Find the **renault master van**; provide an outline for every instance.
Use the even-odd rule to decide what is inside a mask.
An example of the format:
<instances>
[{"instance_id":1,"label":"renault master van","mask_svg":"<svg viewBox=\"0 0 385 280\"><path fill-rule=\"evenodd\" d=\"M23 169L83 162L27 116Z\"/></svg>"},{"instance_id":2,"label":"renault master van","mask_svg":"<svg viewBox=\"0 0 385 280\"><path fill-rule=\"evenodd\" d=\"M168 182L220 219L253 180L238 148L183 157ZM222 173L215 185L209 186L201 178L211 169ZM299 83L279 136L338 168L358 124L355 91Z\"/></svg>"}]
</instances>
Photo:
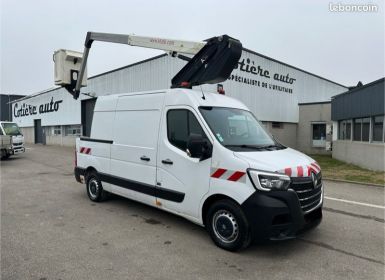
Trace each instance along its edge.
<instances>
[{"instance_id":1,"label":"renault master van","mask_svg":"<svg viewBox=\"0 0 385 280\"><path fill-rule=\"evenodd\" d=\"M293 238L306 229L318 225L322 218L323 186L320 166L311 158L281 144L272 137L244 104L237 100L223 95L178 88L158 91L111 95L98 97L94 111L90 138L83 137L76 139L76 156L75 177L78 182L85 183L88 196L92 201L100 202L112 193L156 207L181 216L206 228L215 244L224 249L232 251L247 247L253 240L281 240Z\"/></svg>"}]
</instances>

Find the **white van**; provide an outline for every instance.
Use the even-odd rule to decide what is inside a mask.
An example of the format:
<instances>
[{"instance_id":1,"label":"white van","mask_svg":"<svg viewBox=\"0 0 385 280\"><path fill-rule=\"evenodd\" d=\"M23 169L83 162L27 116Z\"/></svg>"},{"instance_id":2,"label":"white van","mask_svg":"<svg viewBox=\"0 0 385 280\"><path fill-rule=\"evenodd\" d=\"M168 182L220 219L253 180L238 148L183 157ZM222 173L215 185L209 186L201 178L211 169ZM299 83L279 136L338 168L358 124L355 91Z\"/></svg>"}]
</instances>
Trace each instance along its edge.
<instances>
[{"instance_id":1,"label":"white van","mask_svg":"<svg viewBox=\"0 0 385 280\"><path fill-rule=\"evenodd\" d=\"M9 151L4 157L7 158L11 156L11 155L15 155L26 152L25 151L24 142L24 137L21 132L17 124L13 122L4 121L0 121L0 129L2 133L2 135L7 135L12 136L12 147Z\"/></svg>"},{"instance_id":2,"label":"white van","mask_svg":"<svg viewBox=\"0 0 385 280\"><path fill-rule=\"evenodd\" d=\"M260 239L280 240L292 238L305 229L319 224L322 218L323 190L320 167L312 158L282 145L271 137L244 104L232 98L214 93L204 93L188 89L169 89L161 91L122 94L98 97L95 107L90 138L82 137L77 139L75 176L77 181L85 183L89 198L93 201L102 201L108 193L114 193L179 215L193 222L206 227L216 245L232 251L247 247L252 240Z\"/></svg>"}]
</instances>

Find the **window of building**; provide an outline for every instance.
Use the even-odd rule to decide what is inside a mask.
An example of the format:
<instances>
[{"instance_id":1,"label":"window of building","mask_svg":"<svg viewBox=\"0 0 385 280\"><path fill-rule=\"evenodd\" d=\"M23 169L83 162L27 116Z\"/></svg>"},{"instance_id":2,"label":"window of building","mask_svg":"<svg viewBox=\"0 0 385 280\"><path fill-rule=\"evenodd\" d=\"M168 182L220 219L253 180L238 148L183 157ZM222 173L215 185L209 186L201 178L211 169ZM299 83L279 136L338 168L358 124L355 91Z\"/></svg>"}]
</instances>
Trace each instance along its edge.
<instances>
[{"instance_id":1,"label":"window of building","mask_svg":"<svg viewBox=\"0 0 385 280\"><path fill-rule=\"evenodd\" d=\"M373 125L372 132L373 130L372 136L372 140L375 141L384 141L384 116L377 116L373 117Z\"/></svg>"},{"instance_id":2,"label":"window of building","mask_svg":"<svg viewBox=\"0 0 385 280\"><path fill-rule=\"evenodd\" d=\"M66 136L80 136L81 134L81 126L79 125L70 125L65 127L65 132Z\"/></svg>"},{"instance_id":3,"label":"window of building","mask_svg":"<svg viewBox=\"0 0 385 280\"><path fill-rule=\"evenodd\" d=\"M183 109L178 109L174 110L170 110L167 114L167 129L168 139L171 144L184 151L186 151L187 146L187 142L190 134L201 134L205 138L207 138L204 132L195 116L189 110Z\"/></svg>"},{"instance_id":4,"label":"window of building","mask_svg":"<svg viewBox=\"0 0 385 280\"><path fill-rule=\"evenodd\" d=\"M363 118L362 121L362 141L369 141L370 129L370 118Z\"/></svg>"},{"instance_id":5,"label":"window of building","mask_svg":"<svg viewBox=\"0 0 385 280\"><path fill-rule=\"evenodd\" d=\"M54 126L52 129L52 135L61 135L61 126Z\"/></svg>"},{"instance_id":6,"label":"window of building","mask_svg":"<svg viewBox=\"0 0 385 280\"><path fill-rule=\"evenodd\" d=\"M272 122L272 128L283 128L283 123L281 122Z\"/></svg>"},{"instance_id":7,"label":"window of building","mask_svg":"<svg viewBox=\"0 0 385 280\"><path fill-rule=\"evenodd\" d=\"M339 133L338 138L341 140L350 140L351 138L351 129L352 123L351 125L351 120L344 120L339 122Z\"/></svg>"},{"instance_id":8,"label":"window of building","mask_svg":"<svg viewBox=\"0 0 385 280\"><path fill-rule=\"evenodd\" d=\"M313 123L312 126L312 134L313 146L316 147L325 147L326 143L326 123Z\"/></svg>"},{"instance_id":9,"label":"window of building","mask_svg":"<svg viewBox=\"0 0 385 280\"><path fill-rule=\"evenodd\" d=\"M353 130L353 140L356 141L361 141L361 137L362 123L362 119L354 119Z\"/></svg>"},{"instance_id":10,"label":"window of building","mask_svg":"<svg viewBox=\"0 0 385 280\"><path fill-rule=\"evenodd\" d=\"M361 118L357 119L354 119L353 132L353 140L356 141L369 141L370 127L370 118Z\"/></svg>"},{"instance_id":11,"label":"window of building","mask_svg":"<svg viewBox=\"0 0 385 280\"><path fill-rule=\"evenodd\" d=\"M346 121L345 130L345 134L346 140L350 140L351 138L352 124L351 120L347 120L349 121Z\"/></svg>"},{"instance_id":12,"label":"window of building","mask_svg":"<svg viewBox=\"0 0 385 280\"><path fill-rule=\"evenodd\" d=\"M349 140L351 139L352 129L352 124L351 120L344 120L339 122L338 137L338 139L343 140Z\"/></svg>"}]
</instances>

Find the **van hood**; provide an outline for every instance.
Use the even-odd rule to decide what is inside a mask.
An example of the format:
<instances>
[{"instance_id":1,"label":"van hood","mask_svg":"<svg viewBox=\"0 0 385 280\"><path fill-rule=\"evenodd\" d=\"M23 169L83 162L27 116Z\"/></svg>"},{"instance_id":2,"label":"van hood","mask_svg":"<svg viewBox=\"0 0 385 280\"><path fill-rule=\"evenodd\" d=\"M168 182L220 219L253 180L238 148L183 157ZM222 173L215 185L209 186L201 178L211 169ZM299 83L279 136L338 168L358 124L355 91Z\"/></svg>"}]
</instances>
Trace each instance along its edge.
<instances>
[{"instance_id":1,"label":"van hood","mask_svg":"<svg viewBox=\"0 0 385 280\"><path fill-rule=\"evenodd\" d=\"M238 152L234 152L234 155L237 157L247 161L251 169L256 169L266 171L282 173L292 177L297 177L310 176L310 171L314 171L314 173L318 173L320 169L319 165L313 159L302 153L290 148L280 150L272 151Z\"/></svg>"}]
</instances>

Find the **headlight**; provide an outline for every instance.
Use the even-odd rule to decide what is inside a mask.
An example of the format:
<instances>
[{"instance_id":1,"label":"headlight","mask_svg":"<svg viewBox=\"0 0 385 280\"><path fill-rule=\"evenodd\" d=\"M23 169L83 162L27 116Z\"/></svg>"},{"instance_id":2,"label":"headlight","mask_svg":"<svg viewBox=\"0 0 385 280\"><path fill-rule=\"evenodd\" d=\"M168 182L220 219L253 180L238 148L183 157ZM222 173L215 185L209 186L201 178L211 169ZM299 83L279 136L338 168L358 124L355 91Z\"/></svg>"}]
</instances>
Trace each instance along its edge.
<instances>
[{"instance_id":1,"label":"headlight","mask_svg":"<svg viewBox=\"0 0 385 280\"><path fill-rule=\"evenodd\" d=\"M282 174L275 173L256 170L249 169L248 172L250 178L254 186L259 190L265 191L276 190L286 190L289 188L290 184L290 177L286 175Z\"/></svg>"}]
</instances>

